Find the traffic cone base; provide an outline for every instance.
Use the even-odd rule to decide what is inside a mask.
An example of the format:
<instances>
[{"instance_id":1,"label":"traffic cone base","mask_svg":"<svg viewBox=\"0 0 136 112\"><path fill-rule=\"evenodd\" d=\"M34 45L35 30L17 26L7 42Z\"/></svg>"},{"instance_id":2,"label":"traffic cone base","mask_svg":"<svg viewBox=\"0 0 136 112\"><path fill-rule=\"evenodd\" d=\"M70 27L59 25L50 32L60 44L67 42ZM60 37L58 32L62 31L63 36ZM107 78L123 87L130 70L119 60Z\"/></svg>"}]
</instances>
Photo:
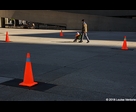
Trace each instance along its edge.
<instances>
[{"instance_id":1,"label":"traffic cone base","mask_svg":"<svg viewBox=\"0 0 136 112\"><path fill-rule=\"evenodd\" d=\"M26 86L30 87L35 85L39 83L37 82L33 82L30 84L25 82L23 82L18 85L25 86Z\"/></svg>"},{"instance_id":2,"label":"traffic cone base","mask_svg":"<svg viewBox=\"0 0 136 112\"><path fill-rule=\"evenodd\" d=\"M122 48L122 50L128 50L128 48Z\"/></svg>"}]
</instances>

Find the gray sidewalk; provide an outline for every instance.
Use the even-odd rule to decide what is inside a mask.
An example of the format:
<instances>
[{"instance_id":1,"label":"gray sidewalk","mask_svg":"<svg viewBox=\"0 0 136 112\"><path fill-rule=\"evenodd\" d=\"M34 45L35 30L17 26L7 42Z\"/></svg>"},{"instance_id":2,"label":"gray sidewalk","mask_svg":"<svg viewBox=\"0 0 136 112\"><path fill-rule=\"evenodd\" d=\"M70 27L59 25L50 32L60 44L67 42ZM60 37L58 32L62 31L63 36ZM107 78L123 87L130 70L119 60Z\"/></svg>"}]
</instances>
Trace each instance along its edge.
<instances>
[{"instance_id":1,"label":"gray sidewalk","mask_svg":"<svg viewBox=\"0 0 136 112\"><path fill-rule=\"evenodd\" d=\"M116 101L123 100L127 101L132 100L136 100L136 40L136 32L87 32L90 39L90 43L86 43L85 37L83 43L73 43L74 37L77 31L71 30L63 30L64 36L62 37L59 36L60 30L19 29L11 29L1 28L0 31L0 96L0 101L99 101L114 100ZM26 60L26 53L30 52L30 59L32 64L32 68L34 79L38 84L32 87L25 87L18 85L23 81L24 75L24 71ZM125 35L127 39L128 50L121 50L123 41ZM10 42L5 42L5 32L8 31Z\"/></svg>"}]
</instances>

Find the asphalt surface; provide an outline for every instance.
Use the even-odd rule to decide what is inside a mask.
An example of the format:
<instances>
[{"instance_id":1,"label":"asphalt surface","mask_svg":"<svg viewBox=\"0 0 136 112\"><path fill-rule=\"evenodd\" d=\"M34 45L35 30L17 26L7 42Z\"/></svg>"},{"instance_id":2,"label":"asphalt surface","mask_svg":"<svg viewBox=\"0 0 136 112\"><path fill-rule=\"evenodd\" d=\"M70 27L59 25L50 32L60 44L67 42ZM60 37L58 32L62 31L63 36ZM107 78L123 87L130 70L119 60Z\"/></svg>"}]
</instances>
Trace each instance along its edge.
<instances>
[{"instance_id":1,"label":"asphalt surface","mask_svg":"<svg viewBox=\"0 0 136 112\"><path fill-rule=\"evenodd\" d=\"M84 37L83 43L73 42L77 30L63 30L63 37L60 36L60 30L32 29L16 29L0 28L0 101L136 101L136 36L136 32L117 32L95 31L91 31L87 33L90 39L90 43L86 43L86 39ZM38 83L30 87L18 85L25 79L28 79L33 80ZM126 36L128 50L122 50L122 46L124 41L124 36ZM30 70L32 70L32 75L29 70L26 70L26 63L30 63L31 65ZM27 53L30 53L30 58L29 62L27 62ZM8 34L9 42L6 42L6 31ZM25 70L27 71L26 76L25 74Z\"/></svg>"}]
</instances>

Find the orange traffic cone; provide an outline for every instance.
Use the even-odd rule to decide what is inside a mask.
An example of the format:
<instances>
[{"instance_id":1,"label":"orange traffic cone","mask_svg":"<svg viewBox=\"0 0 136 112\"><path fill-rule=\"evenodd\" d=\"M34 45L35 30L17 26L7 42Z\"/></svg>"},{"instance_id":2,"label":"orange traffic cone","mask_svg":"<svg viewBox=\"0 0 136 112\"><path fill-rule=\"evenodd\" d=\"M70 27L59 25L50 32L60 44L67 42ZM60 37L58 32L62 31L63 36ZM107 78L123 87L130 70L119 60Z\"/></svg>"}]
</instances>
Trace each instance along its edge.
<instances>
[{"instance_id":1,"label":"orange traffic cone","mask_svg":"<svg viewBox=\"0 0 136 112\"><path fill-rule=\"evenodd\" d=\"M30 87L36 84L38 84L38 82L34 82L33 74L32 69L32 67L30 59L30 53L27 53L27 54L26 58L27 56L26 61L24 75L24 77L23 82L22 82L18 84L22 86L26 86Z\"/></svg>"},{"instance_id":2,"label":"orange traffic cone","mask_svg":"<svg viewBox=\"0 0 136 112\"><path fill-rule=\"evenodd\" d=\"M62 30L61 29L60 35L62 38L63 34Z\"/></svg>"},{"instance_id":3,"label":"orange traffic cone","mask_svg":"<svg viewBox=\"0 0 136 112\"><path fill-rule=\"evenodd\" d=\"M128 50L126 38L126 36L124 36L124 42L123 40L122 50Z\"/></svg>"},{"instance_id":4,"label":"orange traffic cone","mask_svg":"<svg viewBox=\"0 0 136 112\"><path fill-rule=\"evenodd\" d=\"M10 42L8 34L8 32L6 32L6 37L5 41L8 42Z\"/></svg>"}]
</instances>

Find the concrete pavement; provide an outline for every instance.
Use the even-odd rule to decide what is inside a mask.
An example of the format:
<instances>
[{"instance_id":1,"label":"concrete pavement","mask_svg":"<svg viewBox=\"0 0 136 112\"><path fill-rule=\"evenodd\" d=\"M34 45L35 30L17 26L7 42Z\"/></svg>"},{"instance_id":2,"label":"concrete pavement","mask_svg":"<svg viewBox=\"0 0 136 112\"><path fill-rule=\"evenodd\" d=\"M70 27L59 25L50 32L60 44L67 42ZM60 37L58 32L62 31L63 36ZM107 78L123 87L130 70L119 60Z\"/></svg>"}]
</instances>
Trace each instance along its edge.
<instances>
[{"instance_id":1,"label":"concrete pavement","mask_svg":"<svg viewBox=\"0 0 136 112\"><path fill-rule=\"evenodd\" d=\"M0 31L0 96L0 101L118 101L123 100L125 101L136 100L136 82L135 84L136 76L136 32L98 32L93 31L87 33L90 39L90 43L86 43L85 37L83 43L73 43L74 37L77 31L75 30L63 30L64 36L60 38L60 30L54 30L26 29L11 29L1 28ZM38 84L32 87L25 87L19 86L19 83L23 81L24 73L24 69L26 61L26 53L30 52L31 56L31 60L34 79ZM121 50L124 34L127 38L128 50ZM10 42L5 42L5 32L8 31Z\"/></svg>"}]
</instances>

